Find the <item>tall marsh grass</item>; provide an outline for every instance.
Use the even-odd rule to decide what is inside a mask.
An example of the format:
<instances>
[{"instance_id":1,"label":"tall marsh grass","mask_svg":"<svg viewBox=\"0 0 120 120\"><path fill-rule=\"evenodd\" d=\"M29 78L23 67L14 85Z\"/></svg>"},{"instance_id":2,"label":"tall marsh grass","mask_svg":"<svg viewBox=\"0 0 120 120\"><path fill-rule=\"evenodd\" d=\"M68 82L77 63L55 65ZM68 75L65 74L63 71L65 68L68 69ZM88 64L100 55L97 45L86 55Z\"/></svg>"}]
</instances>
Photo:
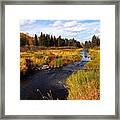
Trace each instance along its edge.
<instances>
[{"instance_id":1,"label":"tall marsh grass","mask_svg":"<svg viewBox=\"0 0 120 120\"><path fill-rule=\"evenodd\" d=\"M99 100L100 98L100 51L98 50L89 50L89 54L91 58L91 61L89 62L85 65L83 70L80 70L75 73L74 73L69 77L67 78L66 83L66 84L68 87L69 94L67 99L70 100Z\"/></svg>"}]
</instances>

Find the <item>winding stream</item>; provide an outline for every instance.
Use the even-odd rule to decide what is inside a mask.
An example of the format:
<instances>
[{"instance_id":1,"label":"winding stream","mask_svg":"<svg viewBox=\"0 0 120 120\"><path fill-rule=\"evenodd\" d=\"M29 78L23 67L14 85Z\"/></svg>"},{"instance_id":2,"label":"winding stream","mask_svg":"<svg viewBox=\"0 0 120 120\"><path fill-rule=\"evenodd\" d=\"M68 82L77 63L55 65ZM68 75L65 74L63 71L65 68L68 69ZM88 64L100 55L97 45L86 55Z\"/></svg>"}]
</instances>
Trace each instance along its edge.
<instances>
[{"instance_id":1,"label":"winding stream","mask_svg":"<svg viewBox=\"0 0 120 120\"><path fill-rule=\"evenodd\" d=\"M75 63L64 66L62 68L41 70L32 76L28 78L28 82L20 84L20 99L23 100L54 100L58 99L62 100L66 100L69 93L68 92L67 88L64 83L66 78L70 76L73 73L81 69L83 69L84 65L89 61L87 53L84 51L85 52L79 54L82 54L83 58L80 62L75 62Z\"/></svg>"}]
</instances>

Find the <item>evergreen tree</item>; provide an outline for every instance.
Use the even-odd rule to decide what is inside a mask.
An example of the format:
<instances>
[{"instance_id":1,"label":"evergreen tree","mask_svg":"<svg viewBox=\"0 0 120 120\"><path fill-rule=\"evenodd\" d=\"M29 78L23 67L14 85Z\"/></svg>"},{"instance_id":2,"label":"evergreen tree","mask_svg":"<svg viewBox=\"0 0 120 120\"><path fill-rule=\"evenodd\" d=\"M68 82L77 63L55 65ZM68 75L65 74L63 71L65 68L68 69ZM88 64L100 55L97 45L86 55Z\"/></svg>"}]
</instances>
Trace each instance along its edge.
<instances>
[{"instance_id":1,"label":"evergreen tree","mask_svg":"<svg viewBox=\"0 0 120 120\"><path fill-rule=\"evenodd\" d=\"M58 47L62 46L61 45L61 36L60 36L57 38L58 42Z\"/></svg>"},{"instance_id":2,"label":"evergreen tree","mask_svg":"<svg viewBox=\"0 0 120 120\"><path fill-rule=\"evenodd\" d=\"M54 40L52 35L51 34L50 41L50 46L54 46Z\"/></svg>"},{"instance_id":3,"label":"evergreen tree","mask_svg":"<svg viewBox=\"0 0 120 120\"><path fill-rule=\"evenodd\" d=\"M35 46L38 46L39 45L37 35L35 33Z\"/></svg>"}]
</instances>

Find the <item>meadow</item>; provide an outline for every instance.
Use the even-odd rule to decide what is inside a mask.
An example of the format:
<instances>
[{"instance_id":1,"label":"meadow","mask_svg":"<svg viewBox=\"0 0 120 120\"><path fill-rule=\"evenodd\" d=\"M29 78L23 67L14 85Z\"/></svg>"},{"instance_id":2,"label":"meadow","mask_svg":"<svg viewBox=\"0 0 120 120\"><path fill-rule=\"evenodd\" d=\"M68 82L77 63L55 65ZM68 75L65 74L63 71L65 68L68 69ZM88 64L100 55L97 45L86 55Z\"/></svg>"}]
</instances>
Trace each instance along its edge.
<instances>
[{"instance_id":1,"label":"meadow","mask_svg":"<svg viewBox=\"0 0 120 120\"><path fill-rule=\"evenodd\" d=\"M65 81L69 94L67 98L69 100L99 100L100 98L100 50L90 49L89 48L89 52L88 52L91 59L89 62L87 62L82 70L79 70L70 75ZM46 49L48 50L29 51L20 53L20 75L22 76L31 75L35 72L34 71L46 69L52 69L59 68L64 66L81 60L82 58L82 56L80 56L80 51L82 51L82 49L53 49ZM43 67L46 66L46 68Z\"/></svg>"},{"instance_id":2,"label":"meadow","mask_svg":"<svg viewBox=\"0 0 120 120\"><path fill-rule=\"evenodd\" d=\"M60 50L62 49L55 50L49 49L51 50L47 49L49 50L42 50L34 51L24 52L20 52L20 72L21 76L23 76L28 75L28 74L37 70L41 70L45 68L45 67L50 69L57 68L61 67L68 64L76 62L81 60L81 58L80 53L81 49L70 49Z\"/></svg>"}]
</instances>

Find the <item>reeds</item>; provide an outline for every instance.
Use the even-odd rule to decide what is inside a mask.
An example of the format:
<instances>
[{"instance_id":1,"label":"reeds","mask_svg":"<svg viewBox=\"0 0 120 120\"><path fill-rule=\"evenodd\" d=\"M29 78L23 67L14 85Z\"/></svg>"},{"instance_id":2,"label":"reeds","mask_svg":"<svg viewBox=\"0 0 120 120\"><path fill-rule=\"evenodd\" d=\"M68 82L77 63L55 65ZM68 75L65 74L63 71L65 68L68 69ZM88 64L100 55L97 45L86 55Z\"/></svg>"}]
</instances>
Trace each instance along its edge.
<instances>
[{"instance_id":1,"label":"reeds","mask_svg":"<svg viewBox=\"0 0 120 120\"><path fill-rule=\"evenodd\" d=\"M98 50L89 50L89 54L91 58L91 61L89 62L85 65L83 70L80 70L73 74L68 78L67 77L66 84L68 87L69 94L67 99L72 100L99 100L100 98L100 51Z\"/></svg>"}]
</instances>

